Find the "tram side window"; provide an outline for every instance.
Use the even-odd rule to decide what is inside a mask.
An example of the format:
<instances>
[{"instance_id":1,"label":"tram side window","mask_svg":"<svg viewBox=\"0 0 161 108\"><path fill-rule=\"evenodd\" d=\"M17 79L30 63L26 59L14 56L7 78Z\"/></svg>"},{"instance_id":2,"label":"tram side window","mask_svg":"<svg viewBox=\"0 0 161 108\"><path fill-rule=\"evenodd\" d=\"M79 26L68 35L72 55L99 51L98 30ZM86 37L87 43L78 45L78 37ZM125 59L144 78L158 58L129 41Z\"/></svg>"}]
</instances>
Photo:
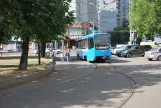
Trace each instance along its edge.
<instances>
[{"instance_id":1,"label":"tram side window","mask_svg":"<svg viewBox=\"0 0 161 108\"><path fill-rule=\"evenodd\" d=\"M86 39L85 42L85 49L88 49L88 39Z\"/></svg>"},{"instance_id":2,"label":"tram side window","mask_svg":"<svg viewBox=\"0 0 161 108\"><path fill-rule=\"evenodd\" d=\"M88 47L88 43L87 39L83 39L85 40L82 40L82 49L87 49Z\"/></svg>"},{"instance_id":3,"label":"tram side window","mask_svg":"<svg viewBox=\"0 0 161 108\"><path fill-rule=\"evenodd\" d=\"M78 46L79 42L78 40L76 43L76 48L78 48L79 44Z\"/></svg>"},{"instance_id":4,"label":"tram side window","mask_svg":"<svg viewBox=\"0 0 161 108\"><path fill-rule=\"evenodd\" d=\"M84 49L85 49L85 40L82 40L81 43L81 48Z\"/></svg>"},{"instance_id":5,"label":"tram side window","mask_svg":"<svg viewBox=\"0 0 161 108\"><path fill-rule=\"evenodd\" d=\"M80 49L84 48L83 47L82 43L83 43L81 39L80 44Z\"/></svg>"},{"instance_id":6,"label":"tram side window","mask_svg":"<svg viewBox=\"0 0 161 108\"><path fill-rule=\"evenodd\" d=\"M78 47L76 48L80 49L81 47L81 41L78 41L77 45L78 43Z\"/></svg>"},{"instance_id":7,"label":"tram side window","mask_svg":"<svg viewBox=\"0 0 161 108\"><path fill-rule=\"evenodd\" d=\"M94 42L93 38L89 38L88 41L89 39L89 49L93 48L94 46Z\"/></svg>"}]
</instances>

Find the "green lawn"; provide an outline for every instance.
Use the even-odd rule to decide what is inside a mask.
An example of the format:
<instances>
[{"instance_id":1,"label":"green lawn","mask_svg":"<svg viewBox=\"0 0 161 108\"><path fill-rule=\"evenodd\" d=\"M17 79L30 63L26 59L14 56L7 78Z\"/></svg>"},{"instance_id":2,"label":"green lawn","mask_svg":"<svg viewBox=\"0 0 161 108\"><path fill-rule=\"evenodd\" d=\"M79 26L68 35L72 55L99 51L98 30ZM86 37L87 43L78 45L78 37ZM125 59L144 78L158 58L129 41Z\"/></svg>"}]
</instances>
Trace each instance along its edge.
<instances>
[{"instance_id":1,"label":"green lawn","mask_svg":"<svg viewBox=\"0 0 161 108\"><path fill-rule=\"evenodd\" d=\"M41 61L42 65L38 65L38 59L36 58L31 57L31 59L29 56L28 62L29 66L28 64L28 70L24 71L20 70L18 70L19 58L2 59L0 57L0 80L2 80L15 77L19 77L23 75L30 74L30 73L39 71L44 70L47 65L51 62L51 58L42 58Z\"/></svg>"}]
</instances>

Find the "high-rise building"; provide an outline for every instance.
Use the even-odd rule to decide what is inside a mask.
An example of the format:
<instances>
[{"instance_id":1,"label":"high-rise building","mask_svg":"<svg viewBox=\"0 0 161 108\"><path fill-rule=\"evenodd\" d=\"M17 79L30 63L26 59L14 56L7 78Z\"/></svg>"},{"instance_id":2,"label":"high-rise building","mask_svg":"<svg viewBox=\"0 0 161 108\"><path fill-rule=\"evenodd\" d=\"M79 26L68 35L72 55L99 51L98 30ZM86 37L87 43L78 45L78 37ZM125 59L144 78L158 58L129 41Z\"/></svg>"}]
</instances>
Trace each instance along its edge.
<instances>
[{"instance_id":1,"label":"high-rise building","mask_svg":"<svg viewBox=\"0 0 161 108\"><path fill-rule=\"evenodd\" d=\"M110 31L114 29L114 28L118 26L122 26L124 21L128 19L129 9L129 0L98 0L98 5L99 3L98 8L100 10L97 10L101 12L100 13L98 17L98 20L100 24L100 27L101 31Z\"/></svg>"},{"instance_id":2,"label":"high-rise building","mask_svg":"<svg viewBox=\"0 0 161 108\"><path fill-rule=\"evenodd\" d=\"M124 21L128 19L129 7L129 0L72 0L71 7L72 10L75 10L75 14L76 20L77 23L88 22L93 22L94 19L95 24L99 27L102 32L105 32L113 30L114 28L118 26L122 26Z\"/></svg>"},{"instance_id":3,"label":"high-rise building","mask_svg":"<svg viewBox=\"0 0 161 108\"><path fill-rule=\"evenodd\" d=\"M97 7L96 9L97 5L97 0L76 0L76 10L77 22L93 22L93 19L96 23L97 19Z\"/></svg>"},{"instance_id":4,"label":"high-rise building","mask_svg":"<svg viewBox=\"0 0 161 108\"><path fill-rule=\"evenodd\" d=\"M122 26L124 22L124 21L128 20L129 8L129 0L117 0L116 2L117 8L116 6L117 12L117 26Z\"/></svg>"},{"instance_id":5,"label":"high-rise building","mask_svg":"<svg viewBox=\"0 0 161 108\"><path fill-rule=\"evenodd\" d=\"M100 30L104 32L110 31L114 29L117 25L116 19L117 15L116 6L116 2L117 1L113 2L115 0L98 0L98 13L99 11L98 17L98 21Z\"/></svg>"},{"instance_id":6,"label":"high-rise building","mask_svg":"<svg viewBox=\"0 0 161 108\"><path fill-rule=\"evenodd\" d=\"M74 17L76 17L76 0L72 0L70 4L70 8L69 9L70 11L74 11ZM76 20L77 20L77 19L76 18Z\"/></svg>"}]
</instances>

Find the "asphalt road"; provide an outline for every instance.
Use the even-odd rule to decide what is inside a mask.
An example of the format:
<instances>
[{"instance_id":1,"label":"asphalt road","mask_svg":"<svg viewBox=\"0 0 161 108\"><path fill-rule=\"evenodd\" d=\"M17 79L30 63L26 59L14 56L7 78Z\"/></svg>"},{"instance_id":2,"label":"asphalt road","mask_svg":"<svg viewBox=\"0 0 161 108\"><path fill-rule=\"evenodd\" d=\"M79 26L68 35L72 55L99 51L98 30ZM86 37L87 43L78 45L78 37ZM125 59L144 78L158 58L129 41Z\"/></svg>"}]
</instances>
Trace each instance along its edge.
<instances>
[{"instance_id":1,"label":"asphalt road","mask_svg":"<svg viewBox=\"0 0 161 108\"><path fill-rule=\"evenodd\" d=\"M126 101L131 94L133 86L130 79L120 73L120 72L129 76L136 82L135 88L136 86L135 93L130 98L121 108L161 108L161 102L160 104L161 96L161 70L160 72L161 66L161 62L155 61L148 61L142 57L132 58L121 58L113 57L113 64L97 63L93 64L85 61L76 60L69 63L69 64L57 62L56 69L51 75L46 77L43 79L35 81L16 87L0 91L0 108L116 108Z\"/></svg>"}]
</instances>

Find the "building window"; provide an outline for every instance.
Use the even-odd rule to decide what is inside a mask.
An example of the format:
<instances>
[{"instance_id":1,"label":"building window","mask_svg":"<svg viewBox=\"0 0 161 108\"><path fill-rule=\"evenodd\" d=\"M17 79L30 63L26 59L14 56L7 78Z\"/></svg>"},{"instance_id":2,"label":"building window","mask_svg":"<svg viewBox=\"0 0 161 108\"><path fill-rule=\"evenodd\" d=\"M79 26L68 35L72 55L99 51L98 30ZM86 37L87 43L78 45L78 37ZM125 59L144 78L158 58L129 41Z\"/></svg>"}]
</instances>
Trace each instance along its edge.
<instances>
[{"instance_id":1,"label":"building window","mask_svg":"<svg viewBox=\"0 0 161 108\"><path fill-rule=\"evenodd\" d=\"M68 35L84 35L85 33L85 29L81 28L69 28L68 31Z\"/></svg>"}]
</instances>

